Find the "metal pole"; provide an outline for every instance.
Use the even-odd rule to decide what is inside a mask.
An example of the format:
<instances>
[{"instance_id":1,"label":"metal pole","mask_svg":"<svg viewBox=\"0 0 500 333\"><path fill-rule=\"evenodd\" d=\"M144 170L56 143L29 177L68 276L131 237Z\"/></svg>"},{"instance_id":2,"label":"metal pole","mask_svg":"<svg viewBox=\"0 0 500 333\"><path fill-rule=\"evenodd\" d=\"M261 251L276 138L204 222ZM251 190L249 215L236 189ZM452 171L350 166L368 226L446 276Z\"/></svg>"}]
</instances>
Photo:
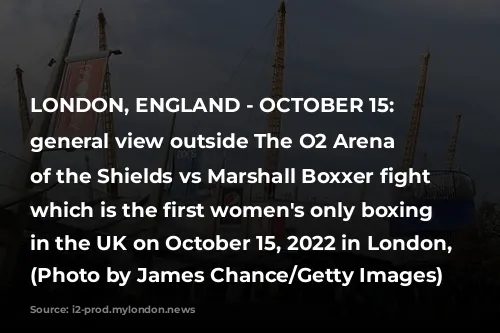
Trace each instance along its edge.
<instances>
[{"instance_id":1,"label":"metal pole","mask_svg":"<svg viewBox=\"0 0 500 333\"><path fill-rule=\"evenodd\" d=\"M32 172L38 171L40 165L42 152L32 152L30 144L31 138L36 137L41 137L45 138L48 134L51 121L51 113L42 112L35 117L28 133L21 158L17 163L14 176L11 180L11 187L14 188L28 191L31 184L30 177ZM1 264L0 279L0 297L4 299L8 298L9 287L14 276L18 254L21 248L27 217L24 213L28 208L27 204L23 203L16 206L14 210L21 214L5 246L5 256ZM80 14L81 4L72 20L68 34L49 82L47 86L45 96L48 98L57 98L59 91L65 68L65 59L69 54L71 46Z\"/></svg>"},{"instance_id":2,"label":"metal pole","mask_svg":"<svg viewBox=\"0 0 500 333\"><path fill-rule=\"evenodd\" d=\"M221 182L217 182L215 190L216 194L216 201L215 206L221 205L222 186ZM220 218L214 216L213 221L212 238L215 239L217 234L218 228L218 222ZM228 155L228 149L224 150L221 166L221 170L225 169L227 157Z\"/></svg>"}]
</instances>

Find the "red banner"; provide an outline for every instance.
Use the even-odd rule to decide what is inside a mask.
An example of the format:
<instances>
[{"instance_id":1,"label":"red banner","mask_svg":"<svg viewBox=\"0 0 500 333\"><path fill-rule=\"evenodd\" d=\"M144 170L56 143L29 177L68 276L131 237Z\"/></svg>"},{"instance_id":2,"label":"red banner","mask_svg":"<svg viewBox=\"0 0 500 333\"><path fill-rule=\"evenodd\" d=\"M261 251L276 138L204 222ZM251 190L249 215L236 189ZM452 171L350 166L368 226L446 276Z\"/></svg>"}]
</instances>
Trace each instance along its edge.
<instances>
[{"instance_id":1,"label":"red banner","mask_svg":"<svg viewBox=\"0 0 500 333\"><path fill-rule=\"evenodd\" d=\"M78 98L85 98L91 101L97 98L101 97L107 66L108 58L99 58L80 61L76 61L67 63L64 77L61 86L59 97L63 99ZM98 114L90 109L89 111L80 113L72 112L64 112L59 114L54 132L54 136L65 137L77 137L94 136L96 129L98 118Z\"/></svg>"}]
</instances>

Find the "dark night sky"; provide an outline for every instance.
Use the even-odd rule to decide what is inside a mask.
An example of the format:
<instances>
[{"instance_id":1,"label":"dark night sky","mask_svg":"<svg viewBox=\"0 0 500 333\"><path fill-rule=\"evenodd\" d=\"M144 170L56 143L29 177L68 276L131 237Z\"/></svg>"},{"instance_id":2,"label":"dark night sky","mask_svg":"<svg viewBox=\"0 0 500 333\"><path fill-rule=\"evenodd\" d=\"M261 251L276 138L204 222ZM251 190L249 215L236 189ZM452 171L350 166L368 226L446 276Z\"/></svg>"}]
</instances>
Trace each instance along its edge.
<instances>
[{"instance_id":1,"label":"dark night sky","mask_svg":"<svg viewBox=\"0 0 500 333\"><path fill-rule=\"evenodd\" d=\"M383 167L399 163L417 83L420 54L429 47L431 56L419 148L428 152L430 167L443 168L446 150L450 141L455 113L460 110L464 114L456 159L462 170L472 174L481 195L488 193L494 197L499 182L496 173L500 163L496 157L500 100L498 76L500 69L500 47L496 41L499 28L500 2L485 0L421 0L417 1L383 0L288 0L285 94L293 96L325 96L388 97L396 102L396 112L391 115L288 115L283 120L283 135L320 132L334 136L337 132L355 136L395 136L397 149L388 153L373 151L304 151L284 152L282 163L321 168L360 169L367 165ZM262 0L242 1L212 0L154 1L134 0L86 0L72 54L96 51L96 12L102 6L109 22L108 39L111 48L120 48L124 55L112 60L113 96L162 97L212 97L218 94L255 101L270 91L274 21L266 27L276 10L279 1ZM46 64L56 53L79 1L4 0L0 4L0 39L4 48L0 65L0 104L3 110L0 125L0 149L19 155L20 127L16 106L17 102L13 70L18 62L25 71L25 82L28 96L41 98L49 72ZM190 115L180 118L179 134L191 134L196 127L200 133L235 132L243 136L264 130L265 114L245 110L236 115ZM168 114L117 116L117 133L123 135L130 131L138 135L167 135L170 118ZM153 151L135 152L119 151L120 164L138 168L155 165L162 156ZM240 163L245 152L235 152L228 162L232 169L256 168L262 165L263 151L250 151L256 154L252 165ZM228 85L224 85L251 46L251 51ZM81 163L83 157L63 155L65 164ZM11 158L0 156L0 162L8 164ZM218 154L206 163L218 163ZM6 181L10 169L1 178ZM101 156L97 151L94 160Z\"/></svg>"}]
</instances>

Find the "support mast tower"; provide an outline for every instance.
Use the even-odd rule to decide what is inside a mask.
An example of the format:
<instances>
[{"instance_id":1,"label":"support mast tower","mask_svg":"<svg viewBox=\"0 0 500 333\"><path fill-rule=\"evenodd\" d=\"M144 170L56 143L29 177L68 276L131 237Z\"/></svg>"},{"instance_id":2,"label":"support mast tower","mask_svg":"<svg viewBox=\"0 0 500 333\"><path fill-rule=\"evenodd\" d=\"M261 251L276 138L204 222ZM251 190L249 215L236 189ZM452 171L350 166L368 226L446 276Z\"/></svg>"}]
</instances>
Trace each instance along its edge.
<instances>
[{"instance_id":1,"label":"support mast tower","mask_svg":"<svg viewBox=\"0 0 500 333\"><path fill-rule=\"evenodd\" d=\"M31 126L31 121L28 106L27 99L24 86L23 77L23 70L17 65L16 71L18 98L19 112L21 124L22 136L23 142L25 141L28 134Z\"/></svg>"},{"instance_id":2,"label":"support mast tower","mask_svg":"<svg viewBox=\"0 0 500 333\"><path fill-rule=\"evenodd\" d=\"M110 148L104 150L104 155L106 168L110 169L113 168L117 169L117 164L115 140L115 129L113 113L108 111L101 113L104 133L108 133L108 147ZM106 29L106 19L101 8L98 14L99 29L98 34L99 51L108 51ZM103 86L102 97L106 99L111 99L111 84L109 66L108 65ZM112 197L118 197L118 183L107 182L107 194Z\"/></svg>"},{"instance_id":3,"label":"support mast tower","mask_svg":"<svg viewBox=\"0 0 500 333\"><path fill-rule=\"evenodd\" d=\"M405 148L402 165L402 171L407 171L408 169L413 167L416 148L417 146L420 123L422 111L425 92L429 59L430 59L430 53L428 52L423 53L421 59L421 64L419 80L416 96L413 107L412 116L408 133L407 134L405 142Z\"/></svg>"}]
</instances>

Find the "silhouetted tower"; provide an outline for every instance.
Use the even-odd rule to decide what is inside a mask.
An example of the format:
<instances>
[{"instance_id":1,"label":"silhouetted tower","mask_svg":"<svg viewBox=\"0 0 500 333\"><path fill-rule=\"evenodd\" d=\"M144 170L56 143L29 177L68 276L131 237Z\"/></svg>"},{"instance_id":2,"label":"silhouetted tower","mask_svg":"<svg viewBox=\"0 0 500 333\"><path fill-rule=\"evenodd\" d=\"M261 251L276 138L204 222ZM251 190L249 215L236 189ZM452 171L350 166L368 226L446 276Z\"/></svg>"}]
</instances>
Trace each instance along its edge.
<instances>
[{"instance_id":1,"label":"silhouetted tower","mask_svg":"<svg viewBox=\"0 0 500 333\"><path fill-rule=\"evenodd\" d=\"M48 136L52 113L40 113L34 118L27 136L22 153L22 157L18 162L13 176L10 183L11 187L16 189L20 192L25 191L31 187L30 175L34 172L40 169L42 153L33 151L29 142L32 137L44 137ZM27 219L20 218L16 223L14 223L7 240L4 244L4 252L3 261L0 260L0 297L4 302L11 296L18 297L9 293L15 272L18 256L20 252L26 225ZM82 0L74 16L67 36L61 49L45 93L45 98L57 98L64 72L65 66L65 60L68 56L75 33L83 2ZM25 201L11 208L17 213L24 214L29 210L29 203Z\"/></svg>"},{"instance_id":2,"label":"silhouetted tower","mask_svg":"<svg viewBox=\"0 0 500 333\"><path fill-rule=\"evenodd\" d=\"M23 142L25 141L30 129L31 123L28 106L27 99L25 92L24 84L23 79L23 71L18 64L16 69L17 85L18 95L19 113L21 122L22 136Z\"/></svg>"},{"instance_id":3,"label":"silhouetted tower","mask_svg":"<svg viewBox=\"0 0 500 333\"><path fill-rule=\"evenodd\" d=\"M407 170L413 167L416 147L417 146L419 130L424 98L427 76L428 66L430 55L429 51L422 54L419 80L416 97L414 102L410 126L405 141L405 148L402 166L402 170Z\"/></svg>"},{"instance_id":4,"label":"silhouetted tower","mask_svg":"<svg viewBox=\"0 0 500 333\"><path fill-rule=\"evenodd\" d=\"M362 190L361 188L359 203L364 202L366 197L367 183L363 183Z\"/></svg>"},{"instance_id":5,"label":"silhouetted tower","mask_svg":"<svg viewBox=\"0 0 500 333\"><path fill-rule=\"evenodd\" d=\"M89 201L93 201L94 199L94 193L92 183L89 183L88 186L88 199ZM85 154L86 173L91 174L90 160L87 154Z\"/></svg>"},{"instance_id":6,"label":"silhouetted tower","mask_svg":"<svg viewBox=\"0 0 500 333\"><path fill-rule=\"evenodd\" d=\"M108 147L110 148L104 150L104 155L106 168L110 169L113 168L117 168L117 164L115 140L115 128L113 114L112 112L101 113L102 117L103 131L108 134ZM106 26L106 19L101 8L98 14L99 29L98 33L99 51L105 51L109 48L107 47ZM111 92L111 84L109 66L108 65L103 86L102 97L106 99L110 99L112 95ZM107 182L107 194L114 197L118 196L118 183Z\"/></svg>"},{"instance_id":7,"label":"silhouetted tower","mask_svg":"<svg viewBox=\"0 0 500 333\"><path fill-rule=\"evenodd\" d=\"M285 41L285 21L286 13L285 2L281 1L280 7L278 11L277 27L276 31L275 48L275 58L273 68L272 87L271 96L275 101L283 97L284 63ZM281 124L281 113L276 111L269 113L267 127L267 133L270 133L274 137L280 138ZM270 148L266 150L266 163L265 167L267 172L273 172L277 171L279 160L279 148ZM266 199L273 199L275 195L276 184L266 184L264 195Z\"/></svg>"},{"instance_id":8,"label":"silhouetted tower","mask_svg":"<svg viewBox=\"0 0 500 333\"><path fill-rule=\"evenodd\" d=\"M425 169L427 166L427 152L422 152L422 159L421 166L421 170L425 170Z\"/></svg>"},{"instance_id":9,"label":"silhouetted tower","mask_svg":"<svg viewBox=\"0 0 500 333\"><path fill-rule=\"evenodd\" d=\"M456 115L456 119L454 131L452 138L452 140L448 149L448 151L446 163L446 167L448 170L452 170L454 162L456 151L458 138L461 120L462 115L463 114L459 113Z\"/></svg>"}]
</instances>

